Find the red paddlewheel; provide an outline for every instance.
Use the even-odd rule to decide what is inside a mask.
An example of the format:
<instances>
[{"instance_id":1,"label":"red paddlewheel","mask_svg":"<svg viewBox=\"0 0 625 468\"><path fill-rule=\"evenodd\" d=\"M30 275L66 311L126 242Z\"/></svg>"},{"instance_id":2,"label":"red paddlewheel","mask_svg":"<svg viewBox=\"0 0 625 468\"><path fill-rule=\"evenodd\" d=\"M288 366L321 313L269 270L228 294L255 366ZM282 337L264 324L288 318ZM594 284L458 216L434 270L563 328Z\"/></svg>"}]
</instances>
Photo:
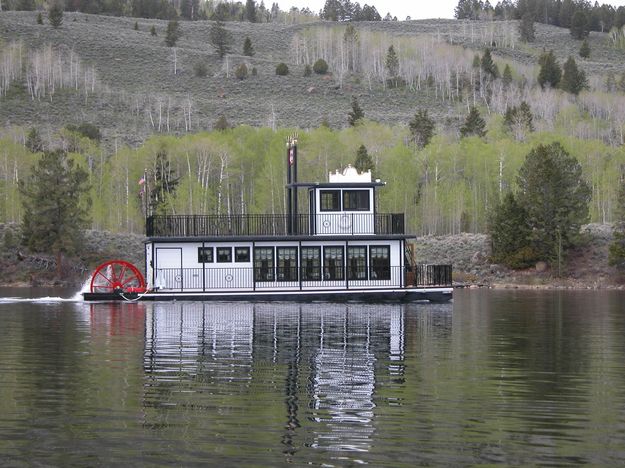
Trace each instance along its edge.
<instances>
[{"instance_id":1,"label":"red paddlewheel","mask_svg":"<svg viewBox=\"0 0 625 468\"><path fill-rule=\"evenodd\" d=\"M113 260L102 264L97 267L92 276L90 290L93 293L110 293L121 290L125 292L145 292L146 286L144 278L140 271L131 263L121 260Z\"/></svg>"}]
</instances>

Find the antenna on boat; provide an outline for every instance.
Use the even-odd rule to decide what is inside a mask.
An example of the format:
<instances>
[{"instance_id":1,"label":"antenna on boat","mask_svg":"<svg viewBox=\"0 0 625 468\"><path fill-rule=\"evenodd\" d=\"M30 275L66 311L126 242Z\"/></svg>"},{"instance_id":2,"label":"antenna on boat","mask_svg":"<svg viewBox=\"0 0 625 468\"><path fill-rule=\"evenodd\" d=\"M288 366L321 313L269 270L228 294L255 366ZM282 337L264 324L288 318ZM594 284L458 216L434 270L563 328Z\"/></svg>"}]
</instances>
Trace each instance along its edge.
<instances>
[{"instance_id":1,"label":"antenna on boat","mask_svg":"<svg viewBox=\"0 0 625 468\"><path fill-rule=\"evenodd\" d=\"M287 221L289 234L297 234L298 230L298 197L296 183L297 185L297 152L298 134L296 133L288 137L286 141L287 155L287 182L288 212L288 219Z\"/></svg>"}]
</instances>

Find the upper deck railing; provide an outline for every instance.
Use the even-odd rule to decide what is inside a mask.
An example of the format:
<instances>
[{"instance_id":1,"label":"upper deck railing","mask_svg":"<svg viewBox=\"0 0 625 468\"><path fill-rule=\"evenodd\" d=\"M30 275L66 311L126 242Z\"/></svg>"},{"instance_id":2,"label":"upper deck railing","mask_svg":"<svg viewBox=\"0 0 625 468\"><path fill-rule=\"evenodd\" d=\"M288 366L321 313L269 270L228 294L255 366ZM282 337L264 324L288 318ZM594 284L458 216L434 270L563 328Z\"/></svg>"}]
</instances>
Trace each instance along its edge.
<instances>
[{"instance_id":1,"label":"upper deck railing","mask_svg":"<svg viewBox=\"0 0 625 468\"><path fill-rule=\"evenodd\" d=\"M264 214L258 215L175 215L151 216L146 219L146 236L151 237L209 237L260 236L267 237L291 235L318 235L322 236L335 235L405 235L404 214L338 213L321 213L316 215L302 214L291 216L285 214L273 215Z\"/></svg>"}]
</instances>

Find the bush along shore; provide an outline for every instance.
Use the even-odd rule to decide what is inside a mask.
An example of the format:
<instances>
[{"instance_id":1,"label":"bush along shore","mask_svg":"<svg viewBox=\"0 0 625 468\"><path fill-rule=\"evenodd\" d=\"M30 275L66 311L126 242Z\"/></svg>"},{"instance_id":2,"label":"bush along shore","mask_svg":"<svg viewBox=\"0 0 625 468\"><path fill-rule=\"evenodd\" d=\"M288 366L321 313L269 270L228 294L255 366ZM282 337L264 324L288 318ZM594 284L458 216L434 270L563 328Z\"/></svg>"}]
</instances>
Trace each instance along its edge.
<instances>
[{"instance_id":1,"label":"bush along shore","mask_svg":"<svg viewBox=\"0 0 625 468\"><path fill-rule=\"evenodd\" d=\"M570 251L560 267L539 262L535 267L523 270L511 270L490 261L490 240L488 235L464 233L444 236L425 236L417 238L415 244L415 255L418 263L453 264L454 286L460 287L521 288L546 289L624 289L625 277L608 264L608 250L613 237L611 224L589 224L582 227L582 239L579 245ZM51 254L30 252L20 245L20 226L13 224L0 224L0 285L21 287L40 286L81 286L98 264L113 259L123 259L135 264L140 270L144 270L143 242L146 238L141 234L116 233L90 230L85 233L84 247L79 256L63 259L61 279L57 275L56 257Z\"/></svg>"}]
</instances>

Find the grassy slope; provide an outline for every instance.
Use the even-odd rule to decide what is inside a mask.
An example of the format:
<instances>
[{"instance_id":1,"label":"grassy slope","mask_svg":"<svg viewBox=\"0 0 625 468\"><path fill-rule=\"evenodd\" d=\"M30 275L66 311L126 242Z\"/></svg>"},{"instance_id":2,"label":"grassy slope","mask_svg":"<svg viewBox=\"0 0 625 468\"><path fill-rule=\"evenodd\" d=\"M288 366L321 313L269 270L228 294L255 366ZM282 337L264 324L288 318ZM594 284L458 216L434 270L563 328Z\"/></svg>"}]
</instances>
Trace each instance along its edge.
<instances>
[{"instance_id":1,"label":"grassy slope","mask_svg":"<svg viewBox=\"0 0 625 468\"><path fill-rule=\"evenodd\" d=\"M139 31L133 29L135 19L66 13L62 28L55 30L48 25L37 25L35 12L4 12L0 17L0 39L5 42L21 39L30 50L48 44L74 50L86 65L94 66L102 86L100 91L86 100L82 94L67 90L57 93L52 100L31 101L26 92L15 89L1 99L0 116L4 125L43 125L54 129L64 124L85 121L99 124L108 140L118 136L131 143L139 143L153 131L146 113L146 102L150 95L153 110L158 95L166 106L167 99L180 103L189 98L193 103L193 131L211 128L217 117L224 114L231 124L269 125L274 117L277 126L315 127L326 117L333 126L344 127L351 95L357 93L369 119L390 123L407 123L418 106L427 106L440 120L457 112L446 103L436 102L430 92L412 93L405 89L385 90L379 85L371 91L356 77L350 77L341 90L331 77L302 77L302 67L289 63L292 73L286 77L275 76L275 65L281 61L289 62L289 49L293 34L305 26L269 24L227 23L235 39L234 52L229 58L230 76L226 78L223 65L207 42L211 22L182 22L184 35L177 45L179 74L173 75L172 50L163 44L166 21L138 19ZM567 30L537 24L537 41L530 47L520 44L514 49L496 49L497 56L513 63L533 64L542 48L553 48L563 61L569 53L576 55L580 43L571 39ZM458 28L458 23L449 19L391 23L365 23L358 26L400 35L428 34L446 36ZM622 53L609 47L607 35L594 33L591 37L592 59L581 64L589 73L604 72L609 69L619 72L625 64ZM240 82L233 75L234 68L244 61L258 69L258 76ZM246 36L250 37L257 53L252 59L238 55ZM209 72L207 78L197 78L193 72L193 65L200 61L207 64ZM456 35L453 42L471 47L466 38ZM172 117L172 131L180 130L183 124ZM156 25L158 37L150 36L149 28Z\"/></svg>"}]
</instances>

